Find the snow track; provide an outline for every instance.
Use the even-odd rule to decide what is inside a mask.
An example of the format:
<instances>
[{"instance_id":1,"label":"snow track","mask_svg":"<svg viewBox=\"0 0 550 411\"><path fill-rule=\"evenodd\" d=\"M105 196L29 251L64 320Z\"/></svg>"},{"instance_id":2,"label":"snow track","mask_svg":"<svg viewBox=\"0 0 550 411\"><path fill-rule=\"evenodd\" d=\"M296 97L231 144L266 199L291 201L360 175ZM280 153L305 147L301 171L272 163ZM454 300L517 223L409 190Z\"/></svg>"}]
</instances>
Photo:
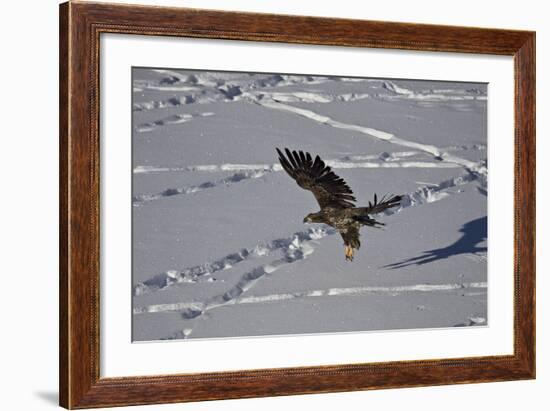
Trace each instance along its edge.
<instances>
[{"instance_id":1,"label":"snow track","mask_svg":"<svg viewBox=\"0 0 550 411\"><path fill-rule=\"evenodd\" d=\"M229 254L215 261L181 270L171 270L160 274L135 286L133 295L143 295L178 284L198 282L203 277L211 278L212 274L232 268L242 262L256 259L268 256L275 252L283 252L285 263L291 263L305 258L313 249L308 242L320 239L336 232L333 228L311 228L304 231L295 233L288 237L276 239L265 244L259 244L249 248L245 248ZM282 264L273 263L268 266L258 268L252 273L245 274L241 282L237 286L242 289L250 286L245 281L256 279L268 272L272 272L273 268Z\"/></svg>"},{"instance_id":2,"label":"snow track","mask_svg":"<svg viewBox=\"0 0 550 411\"><path fill-rule=\"evenodd\" d=\"M486 290L487 285L484 281L479 283L428 284L419 284L403 286L374 286L339 288L332 288L321 290L315 290L291 293L272 294L268 295L242 297L239 295L232 298L228 295L224 300L223 298L207 303L179 303L151 305L134 309L134 314L171 312L181 312L185 319L194 318L209 310L223 305L234 304L259 304L285 301L297 299L326 297L357 296L363 296L373 294L378 294L391 296L395 296L407 293L424 293L462 291L469 292L477 290Z\"/></svg>"},{"instance_id":3,"label":"snow track","mask_svg":"<svg viewBox=\"0 0 550 411\"><path fill-rule=\"evenodd\" d=\"M152 122L148 123L144 123L140 125L136 126L135 130L140 133L145 132L149 132L153 130L158 127L169 125L180 124L188 122L197 117L206 117L214 115L214 113L209 112L200 113L190 114L186 113L182 114L177 114Z\"/></svg>"},{"instance_id":4,"label":"snow track","mask_svg":"<svg viewBox=\"0 0 550 411\"><path fill-rule=\"evenodd\" d=\"M221 186L227 186L251 179L255 179L263 177L267 172L261 171L249 171L247 172L238 172L228 177L213 181L208 181L198 185L194 185L185 187L169 188L159 193L151 194L140 194L133 197L133 205L138 206L148 202L174 196L180 195L193 194L209 189Z\"/></svg>"}]
</instances>

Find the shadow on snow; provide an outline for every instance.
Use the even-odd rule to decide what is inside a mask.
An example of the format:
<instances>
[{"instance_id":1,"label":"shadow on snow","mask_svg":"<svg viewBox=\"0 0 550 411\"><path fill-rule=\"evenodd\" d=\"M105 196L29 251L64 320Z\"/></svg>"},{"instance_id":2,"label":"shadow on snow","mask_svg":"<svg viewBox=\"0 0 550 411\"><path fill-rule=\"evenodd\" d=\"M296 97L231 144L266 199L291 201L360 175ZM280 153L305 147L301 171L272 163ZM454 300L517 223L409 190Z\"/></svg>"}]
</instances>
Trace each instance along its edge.
<instances>
[{"instance_id":1,"label":"shadow on snow","mask_svg":"<svg viewBox=\"0 0 550 411\"><path fill-rule=\"evenodd\" d=\"M448 258L452 256L464 254L473 254L487 252L487 246L480 247L479 244L487 239L487 217L485 216L471 221L463 225L460 231L462 235L457 241L446 247L425 251L422 255L384 266L385 268L396 269L406 267L412 265L421 265Z\"/></svg>"}]
</instances>

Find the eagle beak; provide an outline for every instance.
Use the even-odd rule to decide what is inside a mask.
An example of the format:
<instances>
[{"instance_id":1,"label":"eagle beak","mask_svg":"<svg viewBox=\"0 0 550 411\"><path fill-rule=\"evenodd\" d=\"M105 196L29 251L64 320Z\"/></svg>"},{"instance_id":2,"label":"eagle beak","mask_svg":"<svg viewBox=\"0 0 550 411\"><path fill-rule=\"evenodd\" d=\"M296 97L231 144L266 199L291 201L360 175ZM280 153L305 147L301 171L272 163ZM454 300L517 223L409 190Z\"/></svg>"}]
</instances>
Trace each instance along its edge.
<instances>
[{"instance_id":1,"label":"eagle beak","mask_svg":"<svg viewBox=\"0 0 550 411\"><path fill-rule=\"evenodd\" d=\"M310 217L306 217L303 219L303 223L309 223L312 221L308 218Z\"/></svg>"}]
</instances>

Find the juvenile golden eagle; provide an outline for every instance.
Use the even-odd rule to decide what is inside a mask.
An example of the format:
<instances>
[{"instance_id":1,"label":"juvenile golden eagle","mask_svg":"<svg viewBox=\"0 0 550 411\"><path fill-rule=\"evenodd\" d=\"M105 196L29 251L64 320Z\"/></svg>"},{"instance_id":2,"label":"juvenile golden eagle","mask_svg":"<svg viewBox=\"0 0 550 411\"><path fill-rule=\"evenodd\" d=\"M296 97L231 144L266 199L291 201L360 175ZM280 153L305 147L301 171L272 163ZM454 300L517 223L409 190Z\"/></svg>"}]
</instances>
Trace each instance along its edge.
<instances>
[{"instance_id":1,"label":"juvenile golden eagle","mask_svg":"<svg viewBox=\"0 0 550 411\"><path fill-rule=\"evenodd\" d=\"M379 213L389 208L399 206L402 197L397 195L393 196L384 196L378 201L377 195L374 193L374 201L369 203L368 207L355 207L356 200L350 187L323 162L318 155L313 159L309 152L297 151L291 151L285 147L286 156L277 148L280 163L283 168L297 183L301 187L312 192L320 206L321 210L316 213L310 213L304 218L303 223L324 223L337 229L344 240L346 260L353 261L354 251L360 248L360 227L364 225L374 227L385 225L369 216Z\"/></svg>"}]
</instances>

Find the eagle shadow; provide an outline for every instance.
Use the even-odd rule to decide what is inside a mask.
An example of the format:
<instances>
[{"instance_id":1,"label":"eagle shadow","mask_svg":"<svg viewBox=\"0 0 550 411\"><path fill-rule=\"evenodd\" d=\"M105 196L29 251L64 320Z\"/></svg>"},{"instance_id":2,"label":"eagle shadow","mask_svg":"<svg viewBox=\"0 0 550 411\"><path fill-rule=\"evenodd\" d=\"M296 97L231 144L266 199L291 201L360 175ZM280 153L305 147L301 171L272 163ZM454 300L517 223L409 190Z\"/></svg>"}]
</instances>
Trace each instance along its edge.
<instances>
[{"instance_id":1,"label":"eagle shadow","mask_svg":"<svg viewBox=\"0 0 550 411\"><path fill-rule=\"evenodd\" d=\"M455 255L466 254L474 254L487 251L487 247L480 247L479 244L487 239L487 216L470 221L463 225L459 231L463 235L455 242L445 247L441 248L424 251L420 256L414 257L398 262L386 265L384 268L396 269L406 267L412 265L421 265L448 258Z\"/></svg>"}]
</instances>

